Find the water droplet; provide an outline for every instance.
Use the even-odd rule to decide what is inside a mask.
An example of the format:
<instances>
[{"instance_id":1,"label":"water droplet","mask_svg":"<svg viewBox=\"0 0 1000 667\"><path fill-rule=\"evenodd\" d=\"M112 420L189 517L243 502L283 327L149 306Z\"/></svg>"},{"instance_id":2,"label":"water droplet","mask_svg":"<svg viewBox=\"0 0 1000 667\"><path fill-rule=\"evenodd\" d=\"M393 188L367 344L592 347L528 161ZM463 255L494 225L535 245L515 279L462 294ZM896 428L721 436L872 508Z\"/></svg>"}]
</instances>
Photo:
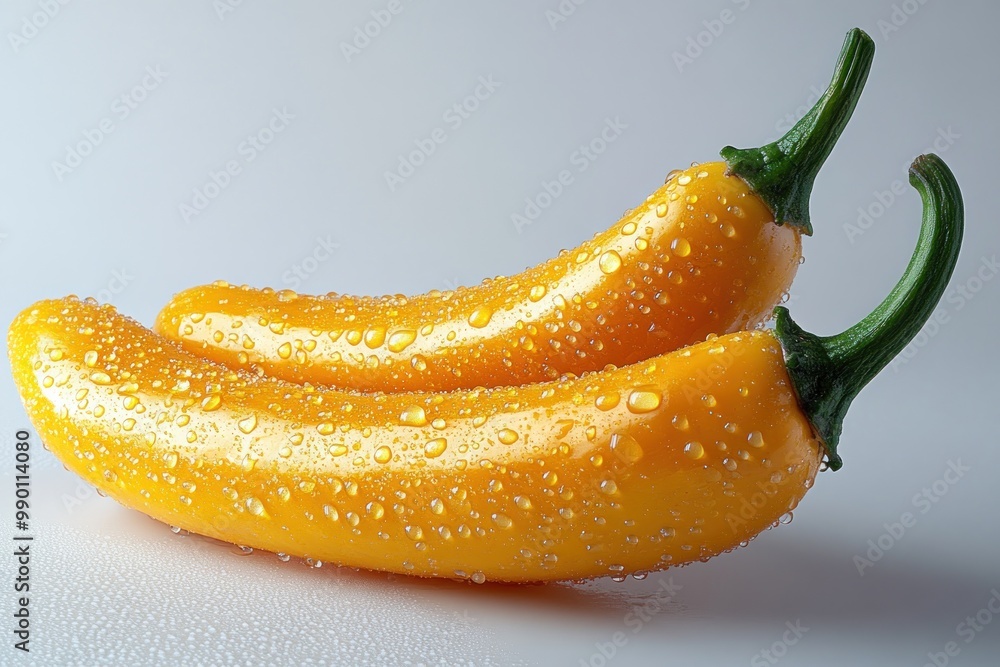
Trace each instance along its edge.
<instances>
[{"instance_id":1,"label":"water droplet","mask_svg":"<svg viewBox=\"0 0 1000 667\"><path fill-rule=\"evenodd\" d=\"M367 330L364 335L364 341L367 347L371 349L375 349L381 346L385 341L386 331L383 327L375 326Z\"/></svg>"},{"instance_id":2,"label":"water droplet","mask_svg":"<svg viewBox=\"0 0 1000 667\"><path fill-rule=\"evenodd\" d=\"M747 440L750 445L757 448L763 447L765 443L763 436L759 431L754 431L748 434Z\"/></svg>"},{"instance_id":3,"label":"water droplet","mask_svg":"<svg viewBox=\"0 0 1000 667\"><path fill-rule=\"evenodd\" d=\"M289 489L283 486L278 488L276 493L278 497L281 501L286 502L289 500L291 495Z\"/></svg>"},{"instance_id":4,"label":"water droplet","mask_svg":"<svg viewBox=\"0 0 1000 667\"><path fill-rule=\"evenodd\" d=\"M110 385L112 381L110 376L106 373L100 371L96 371L90 374L90 380L94 383L98 385Z\"/></svg>"},{"instance_id":5,"label":"water droplet","mask_svg":"<svg viewBox=\"0 0 1000 667\"><path fill-rule=\"evenodd\" d=\"M402 351L416 339L416 331L412 330L400 330L391 334L388 339L388 349L392 352L397 353Z\"/></svg>"},{"instance_id":6,"label":"water droplet","mask_svg":"<svg viewBox=\"0 0 1000 667\"><path fill-rule=\"evenodd\" d=\"M637 226L636 222L632 221L625 224L621 229L621 233L626 236L634 234L637 230Z\"/></svg>"},{"instance_id":7,"label":"water droplet","mask_svg":"<svg viewBox=\"0 0 1000 667\"><path fill-rule=\"evenodd\" d=\"M94 368L98 361L98 354L95 350L91 350L86 352L84 356L84 362L86 366L90 368Z\"/></svg>"},{"instance_id":8,"label":"water droplet","mask_svg":"<svg viewBox=\"0 0 1000 667\"><path fill-rule=\"evenodd\" d=\"M375 450L374 459L377 463L384 464L389 462L392 458L392 450L388 446L382 445Z\"/></svg>"},{"instance_id":9,"label":"water droplet","mask_svg":"<svg viewBox=\"0 0 1000 667\"><path fill-rule=\"evenodd\" d=\"M717 406L717 401L715 397L711 394L707 394L702 396L702 402L705 406L709 408L713 408Z\"/></svg>"},{"instance_id":10,"label":"water droplet","mask_svg":"<svg viewBox=\"0 0 1000 667\"><path fill-rule=\"evenodd\" d=\"M475 584L482 584L486 582L486 577L484 573L477 571L472 574L470 578Z\"/></svg>"},{"instance_id":11,"label":"water droplet","mask_svg":"<svg viewBox=\"0 0 1000 667\"><path fill-rule=\"evenodd\" d=\"M412 405L403 410L400 416L400 423L403 425L419 427L424 426L428 423L426 413L422 407L416 405Z\"/></svg>"},{"instance_id":12,"label":"water droplet","mask_svg":"<svg viewBox=\"0 0 1000 667\"><path fill-rule=\"evenodd\" d=\"M657 216L661 218L666 216L668 211L668 207L666 203L659 203L656 207L655 212Z\"/></svg>"},{"instance_id":13,"label":"water droplet","mask_svg":"<svg viewBox=\"0 0 1000 667\"><path fill-rule=\"evenodd\" d=\"M540 300L546 295L547 289L544 285L536 285L531 288L529 294L529 298L532 302L536 302Z\"/></svg>"},{"instance_id":14,"label":"water droplet","mask_svg":"<svg viewBox=\"0 0 1000 667\"><path fill-rule=\"evenodd\" d=\"M427 367L426 359L421 355L413 355L410 360L411 365L415 370L419 372L423 372Z\"/></svg>"},{"instance_id":15,"label":"water droplet","mask_svg":"<svg viewBox=\"0 0 1000 667\"><path fill-rule=\"evenodd\" d=\"M411 525L407 525L404 529L405 534L413 541L418 541L424 539L424 534L422 528L418 526Z\"/></svg>"},{"instance_id":16,"label":"water droplet","mask_svg":"<svg viewBox=\"0 0 1000 667\"><path fill-rule=\"evenodd\" d=\"M210 394L203 399L201 404L202 410L210 412L216 410L220 407L222 400L220 395L216 394Z\"/></svg>"},{"instance_id":17,"label":"water droplet","mask_svg":"<svg viewBox=\"0 0 1000 667\"><path fill-rule=\"evenodd\" d=\"M704 456L705 452L703 445L699 442L695 441L691 441L685 445L683 451L690 458L696 460L700 459Z\"/></svg>"},{"instance_id":18,"label":"water droplet","mask_svg":"<svg viewBox=\"0 0 1000 667\"><path fill-rule=\"evenodd\" d=\"M513 524L512 520L507 516L503 514L499 513L492 514L492 519L495 524L501 528L506 529L510 528Z\"/></svg>"},{"instance_id":19,"label":"water droplet","mask_svg":"<svg viewBox=\"0 0 1000 667\"><path fill-rule=\"evenodd\" d=\"M250 415L250 416L238 422L238 427L241 432L245 434L251 434L256 428L258 423L256 415Z\"/></svg>"},{"instance_id":20,"label":"water droplet","mask_svg":"<svg viewBox=\"0 0 1000 667\"><path fill-rule=\"evenodd\" d=\"M518 439L518 433L511 429L505 428L498 431L498 438L500 442L506 445L514 444Z\"/></svg>"},{"instance_id":21,"label":"water droplet","mask_svg":"<svg viewBox=\"0 0 1000 667\"><path fill-rule=\"evenodd\" d=\"M691 252L691 246L687 239L681 237L677 237L671 242L670 247L674 255L681 257L687 257Z\"/></svg>"},{"instance_id":22,"label":"water droplet","mask_svg":"<svg viewBox=\"0 0 1000 667\"><path fill-rule=\"evenodd\" d=\"M51 361L59 361L64 358L64 354L63 350L57 348L50 351L48 356Z\"/></svg>"},{"instance_id":23,"label":"water droplet","mask_svg":"<svg viewBox=\"0 0 1000 667\"><path fill-rule=\"evenodd\" d=\"M435 458L443 454L447 447L447 440L444 438L436 438L426 442L424 449L425 455L429 458Z\"/></svg>"},{"instance_id":24,"label":"water droplet","mask_svg":"<svg viewBox=\"0 0 1000 667\"><path fill-rule=\"evenodd\" d=\"M348 453L349 449L346 445L342 443L338 443L330 446L328 450L331 456L337 457L345 455Z\"/></svg>"},{"instance_id":25,"label":"water droplet","mask_svg":"<svg viewBox=\"0 0 1000 667\"><path fill-rule=\"evenodd\" d=\"M478 308L469 316L468 321L471 326L477 328L482 328L487 326L490 322L493 315L493 310L487 307Z\"/></svg>"},{"instance_id":26,"label":"water droplet","mask_svg":"<svg viewBox=\"0 0 1000 667\"><path fill-rule=\"evenodd\" d=\"M430 502L430 507L432 512L436 515L442 515L445 511L445 506L443 502L440 498L433 498Z\"/></svg>"},{"instance_id":27,"label":"water droplet","mask_svg":"<svg viewBox=\"0 0 1000 667\"><path fill-rule=\"evenodd\" d=\"M371 501L366 506L366 512L371 518L377 520L383 518L384 514L385 514L383 505L375 501Z\"/></svg>"},{"instance_id":28,"label":"water droplet","mask_svg":"<svg viewBox=\"0 0 1000 667\"><path fill-rule=\"evenodd\" d=\"M265 509L263 504L258 498L250 497L245 501L245 505L249 513L255 516L261 516L265 514Z\"/></svg>"},{"instance_id":29,"label":"water droplet","mask_svg":"<svg viewBox=\"0 0 1000 667\"><path fill-rule=\"evenodd\" d=\"M331 435L336 430L333 424L329 422L324 422L317 425L317 431L322 435Z\"/></svg>"},{"instance_id":30,"label":"water droplet","mask_svg":"<svg viewBox=\"0 0 1000 667\"><path fill-rule=\"evenodd\" d=\"M636 463L643 457L644 451L638 442L632 435L616 433L611 436L611 449L619 458L628 463Z\"/></svg>"},{"instance_id":31,"label":"water droplet","mask_svg":"<svg viewBox=\"0 0 1000 667\"><path fill-rule=\"evenodd\" d=\"M609 479L601 482L600 487L601 492L608 495L613 495L617 493L618 489L617 485L614 481Z\"/></svg>"},{"instance_id":32,"label":"water droplet","mask_svg":"<svg viewBox=\"0 0 1000 667\"><path fill-rule=\"evenodd\" d=\"M289 359L292 354L292 347L289 342L285 342L279 346L277 350L278 356L282 359Z\"/></svg>"},{"instance_id":33,"label":"water droplet","mask_svg":"<svg viewBox=\"0 0 1000 667\"><path fill-rule=\"evenodd\" d=\"M787 512L777 519L779 523L785 525L790 524L793 519L793 512Z\"/></svg>"},{"instance_id":34,"label":"water droplet","mask_svg":"<svg viewBox=\"0 0 1000 667\"><path fill-rule=\"evenodd\" d=\"M514 502L517 507L522 510L528 510L532 509L532 504L529 498L525 496L521 495L514 496Z\"/></svg>"},{"instance_id":35,"label":"water droplet","mask_svg":"<svg viewBox=\"0 0 1000 667\"><path fill-rule=\"evenodd\" d=\"M602 272L606 274L611 274L619 270L622 265L622 259L618 252L614 250L610 250L601 255L599 262L599 266Z\"/></svg>"},{"instance_id":36,"label":"water droplet","mask_svg":"<svg viewBox=\"0 0 1000 667\"><path fill-rule=\"evenodd\" d=\"M658 392L649 390L633 390L629 395L627 402L627 406L630 412L638 414L650 412L655 410L660 407L662 399Z\"/></svg>"},{"instance_id":37,"label":"water droplet","mask_svg":"<svg viewBox=\"0 0 1000 667\"><path fill-rule=\"evenodd\" d=\"M599 395L595 400L595 406L602 411L608 411L616 407L620 401L620 394L616 391L609 392Z\"/></svg>"},{"instance_id":38,"label":"water droplet","mask_svg":"<svg viewBox=\"0 0 1000 667\"><path fill-rule=\"evenodd\" d=\"M179 458L178 454L175 452L168 452L163 455L164 465L169 469L175 468L178 462Z\"/></svg>"}]
</instances>

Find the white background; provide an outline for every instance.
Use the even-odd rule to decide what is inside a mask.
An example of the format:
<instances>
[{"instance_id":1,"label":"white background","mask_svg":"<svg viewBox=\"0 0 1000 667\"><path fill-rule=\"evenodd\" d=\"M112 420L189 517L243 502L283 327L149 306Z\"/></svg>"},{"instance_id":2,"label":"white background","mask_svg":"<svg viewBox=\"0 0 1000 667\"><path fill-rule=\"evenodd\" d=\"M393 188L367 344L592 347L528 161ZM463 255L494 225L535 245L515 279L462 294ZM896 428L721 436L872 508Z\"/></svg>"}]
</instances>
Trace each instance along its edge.
<instances>
[{"instance_id":1,"label":"white background","mask_svg":"<svg viewBox=\"0 0 1000 667\"><path fill-rule=\"evenodd\" d=\"M487 3L402 1L402 10L365 48L347 58L342 49L386 2L244 2L227 12L208 2L68 2L35 33L25 25L45 2L10 0L0 10L0 82L0 320L7 322L36 299L73 294L100 296L147 323L177 290L216 279L292 288L295 265L316 269L296 287L305 292L415 293L517 272L607 227L655 188L670 169L715 159L721 146L764 144L826 85L845 32L857 24L879 44L872 74L853 121L817 181L812 207L815 228L789 304L798 322L817 333L839 332L867 313L891 288L914 248L920 200L909 187L856 235L859 207L878 212L879 194L905 178L904 165L935 142L963 185L967 208L966 244L952 285L981 288L971 299L952 292L939 311L948 322L929 333L906 363L887 370L862 393L844 425L842 472L822 474L792 521L733 554L638 581L526 587L472 586L306 566L170 533L169 529L98 496L39 448L34 451L33 631L30 657L11 649L13 558L0 556L1 664L567 664L760 665L790 623L809 628L780 658L780 665L922 665L951 640L961 648L951 665L992 665L1000 655L1000 616L966 642L957 626L986 606L1000 582L996 317L1000 282L984 262L1000 250L996 197L998 5L984 1L808 2L749 0L682 3L588 1L553 27L547 14L559 1ZM511 220L612 117L628 127L531 226L516 230ZM2 517L11 516L13 433L27 425L4 359L0 382ZM391 191L383 174L440 126L448 138L405 182ZM180 211L228 160L240 160L241 173L188 223ZM861 577L855 562L907 510L918 519ZM240 144L267 125L275 108L295 118L250 162ZM443 114L475 91L480 76L501 84L458 128ZM69 174L53 166L107 118L113 129ZM971 469L924 513L913 499L945 474L951 461ZM145 98L125 117L120 97L142 85L148 67L166 74L134 95ZM318 238L338 245L327 261L302 263L319 248ZM698 35L705 46L680 68L675 59ZM626 640L609 660L599 653L618 631ZM637 625L632 608L644 604L659 611ZM661 586L671 580L683 588L666 601ZM9 540L10 519L3 518L0 539ZM730 24L713 23L727 9Z\"/></svg>"}]
</instances>

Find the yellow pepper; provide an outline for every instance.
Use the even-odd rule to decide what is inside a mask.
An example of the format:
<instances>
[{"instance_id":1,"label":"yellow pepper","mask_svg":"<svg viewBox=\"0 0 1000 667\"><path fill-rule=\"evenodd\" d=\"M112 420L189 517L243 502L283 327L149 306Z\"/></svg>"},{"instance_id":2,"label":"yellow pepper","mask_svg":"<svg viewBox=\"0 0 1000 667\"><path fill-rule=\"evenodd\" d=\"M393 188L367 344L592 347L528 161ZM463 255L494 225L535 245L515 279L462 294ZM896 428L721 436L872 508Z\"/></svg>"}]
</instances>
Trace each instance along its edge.
<instances>
[{"instance_id":1,"label":"yellow pepper","mask_svg":"<svg viewBox=\"0 0 1000 667\"><path fill-rule=\"evenodd\" d=\"M758 149L723 149L725 160L671 173L666 183L612 227L574 249L515 276L491 279L476 287L405 297L312 296L219 283L190 289L176 296L162 311L154 328L195 353L236 368L260 367L265 373L291 381L378 391L440 390L521 384L629 364L717 334L757 327L788 290L801 259L801 233L811 234L807 202L816 175L853 112L870 69L875 44L860 29L849 33L830 88L814 108L781 140Z\"/></svg>"},{"instance_id":2,"label":"yellow pepper","mask_svg":"<svg viewBox=\"0 0 1000 667\"><path fill-rule=\"evenodd\" d=\"M292 384L204 360L105 306L72 298L38 303L23 312L10 327L8 346L15 382L41 439L70 470L123 504L190 531L249 546L339 564L424 576L519 582L625 575L708 558L746 542L794 508L812 483L825 453L834 469L841 422L852 397L915 335L939 299L956 261L963 227L961 196L948 168L932 155L915 161L910 178L924 199L924 221L916 253L899 285L873 314L841 335L823 339L801 331L779 307L777 330L732 333L626 367L526 386L435 393L367 394Z\"/></svg>"}]
</instances>

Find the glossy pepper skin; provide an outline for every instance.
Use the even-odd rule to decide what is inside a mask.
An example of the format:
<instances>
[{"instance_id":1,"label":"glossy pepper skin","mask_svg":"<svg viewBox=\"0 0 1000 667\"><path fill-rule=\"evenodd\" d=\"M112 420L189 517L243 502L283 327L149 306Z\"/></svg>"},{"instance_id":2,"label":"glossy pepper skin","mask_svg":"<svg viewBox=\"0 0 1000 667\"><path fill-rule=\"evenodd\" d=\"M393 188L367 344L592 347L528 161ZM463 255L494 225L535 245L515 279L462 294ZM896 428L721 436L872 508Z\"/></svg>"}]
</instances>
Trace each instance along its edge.
<instances>
[{"instance_id":1,"label":"glossy pepper skin","mask_svg":"<svg viewBox=\"0 0 1000 667\"><path fill-rule=\"evenodd\" d=\"M40 302L22 313L11 326L8 345L15 382L41 439L66 466L119 502L186 530L250 546L346 565L424 576L522 582L624 575L707 558L747 541L795 507L813 481L825 452L835 468L841 420L853 396L913 337L939 300L958 256L963 220L960 194L948 167L932 156L916 162L911 176L924 198L925 214L918 250L899 285L872 315L838 336L820 338L804 332L780 309L777 330L729 334L627 367L526 386L440 393L364 394L302 386L226 367L196 356L104 305L73 299Z\"/></svg>"},{"instance_id":2,"label":"glossy pepper skin","mask_svg":"<svg viewBox=\"0 0 1000 667\"><path fill-rule=\"evenodd\" d=\"M790 286L801 259L801 233L810 233L807 204L812 181L854 109L869 70L874 47L867 35L858 30L850 32L830 88L811 113L777 143L758 149L724 149L728 162L714 162L671 173L666 183L612 227L574 249L512 277L498 277L471 288L406 297L311 296L218 283L180 292L161 312L154 328L198 354L235 368L259 367L263 372L290 381L374 391L444 390L522 384L632 363L720 333L754 328L766 319Z\"/></svg>"}]
</instances>

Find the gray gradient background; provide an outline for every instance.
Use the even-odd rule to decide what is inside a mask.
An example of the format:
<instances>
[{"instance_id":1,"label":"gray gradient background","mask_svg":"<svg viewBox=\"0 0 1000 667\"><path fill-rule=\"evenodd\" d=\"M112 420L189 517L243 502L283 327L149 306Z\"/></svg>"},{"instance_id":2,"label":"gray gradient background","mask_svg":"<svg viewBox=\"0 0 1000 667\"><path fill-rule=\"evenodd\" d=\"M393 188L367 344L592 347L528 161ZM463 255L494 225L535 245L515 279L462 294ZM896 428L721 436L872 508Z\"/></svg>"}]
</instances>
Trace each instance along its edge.
<instances>
[{"instance_id":1,"label":"gray gradient background","mask_svg":"<svg viewBox=\"0 0 1000 667\"><path fill-rule=\"evenodd\" d=\"M1000 280L974 281L984 262L1000 250L996 200L998 5L984 1L901 3L918 10L891 33L879 27L893 15L893 2L586 2L553 30L545 16L558 2L402 2L403 11L349 63L338 46L388 3L244 2L221 17L210 2L71 2L19 50L0 43L0 272L0 322L36 300L70 293L101 295L147 324L174 291L216 278L288 288L287 273L328 236L338 247L299 288L306 292L414 293L516 272L604 229L656 187L672 168L714 159L723 144L756 145L779 136L778 125L827 83L845 31L857 24L874 36L879 48L868 87L848 130L818 180L812 204L816 235L808 240L790 307L800 323L818 333L838 332L868 312L891 288L913 250L920 202L910 187L863 234L850 239L845 226L905 176L903 166L942 134L959 135L941 147L966 192L968 230L953 284L983 287L973 298L942 303L947 322L932 333L907 364L886 371L865 390L848 417L843 438L844 471L822 474L790 524L764 534L750 547L709 562L635 581L521 588L477 587L303 566L182 536L97 496L38 447L34 453L33 653L24 657L10 647L12 557L0 556L1 664L438 664L602 664L596 646L622 631L627 641L606 664L723 665L772 664L757 656L797 621L810 629L780 660L781 665L920 665L951 640L962 649L950 665L994 665L1000 653L1000 616L967 643L955 632L1000 586L996 317ZM509 219L612 117L628 128L532 225L518 233ZM268 121L275 106L295 118L204 212L185 224L177 208ZM27 424L3 359L0 365L3 539L9 545L13 431ZM436 127L446 128L447 141L393 193L382 175ZM116 129L61 182L51 165L105 117ZM918 522L861 577L853 560L908 510ZM458 129L447 126L441 115L489 75L502 84ZM671 57L726 8L736 18L681 72ZM112 109L115 99L141 82L147 65L169 74L125 120ZM912 500L957 461L972 469L924 514ZM627 616L635 605L661 600L660 586L671 579L683 588L637 631ZM2 3L0 30L16 32L39 5L21 0Z\"/></svg>"}]
</instances>

